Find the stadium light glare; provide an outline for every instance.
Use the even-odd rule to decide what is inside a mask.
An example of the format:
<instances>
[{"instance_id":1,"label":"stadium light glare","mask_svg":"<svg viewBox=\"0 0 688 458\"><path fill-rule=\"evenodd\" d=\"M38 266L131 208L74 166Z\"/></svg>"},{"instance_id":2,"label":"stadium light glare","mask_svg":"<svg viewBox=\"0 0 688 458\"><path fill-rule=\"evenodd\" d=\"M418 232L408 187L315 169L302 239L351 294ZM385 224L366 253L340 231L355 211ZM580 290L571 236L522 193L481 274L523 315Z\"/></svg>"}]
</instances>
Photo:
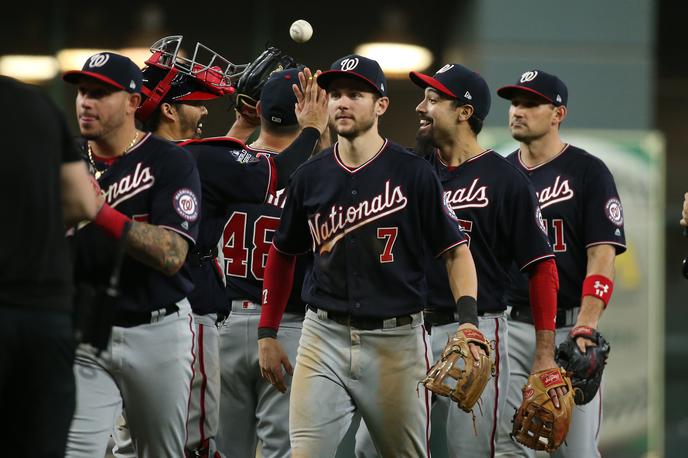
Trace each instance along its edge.
<instances>
[{"instance_id":1,"label":"stadium light glare","mask_svg":"<svg viewBox=\"0 0 688 458\"><path fill-rule=\"evenodd\" d=\"M0 74L14 78L18 80L30 83L39 83L53 79L57 74L59 70L57 61L54 56L38 55L5 55L0 57Z\"/></svg>"},{"instance_id":2,"label":"stadium light glare","mask_svg":"<svg viewBox=\"0 0 688 458\"><path fill-rule=\"evenodd\" d=\"M407 78L409 71L422 71L428 68L431 64L433 60L433 55L427 48L412 44L388 42L373 42L363 44L357 47L355 51L358 54L376 60L380 65L388 78Z\"/></svg>"}]
</instances>

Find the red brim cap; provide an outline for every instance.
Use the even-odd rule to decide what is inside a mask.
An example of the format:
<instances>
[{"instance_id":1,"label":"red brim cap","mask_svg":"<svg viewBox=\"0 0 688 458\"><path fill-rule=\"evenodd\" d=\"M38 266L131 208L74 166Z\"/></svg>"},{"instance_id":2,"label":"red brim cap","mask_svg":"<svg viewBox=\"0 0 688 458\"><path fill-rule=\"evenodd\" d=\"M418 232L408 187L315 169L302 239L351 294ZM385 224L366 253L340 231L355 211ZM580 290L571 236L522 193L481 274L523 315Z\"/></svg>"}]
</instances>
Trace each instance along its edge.
<instances>
[{"instance_id":1,"label":"red brim cap","mask_svg":"<svg viewBox=\"0 0 688 458\"><path fill-rule=\"evenodd\" d=\"M552 99L546 96L540 92L525 86L515 85L510 85L499 88L496 93L501 97L505 99L510 100L513 98L515 93L520 92L528 92L539 96L543 98L553 104L558 105Z\"/></svg>"},{"instance_id":2,"label":"red brim cap","mask_svg":"<svg viewBox=\"0 0 688 458\"><path fill-rule=\"evenodd\" d=\"M213 100L223 96L222 95L203 91L194 91L190 93L174 99L175 102L182 101L200 101Z\"/></svg>"},{"instance_id":3,"label":"red brim cap","mask_svg":"<svg viewBox=\"0 0 688 458\"><path fill-rule=\"evenodd\" d=\"M126 90L123 86L111 79L101 74L97 73L90 72L77 70L74 70L63 73L62 79L66 82L73 84L78 84L79 78L84 76L92 78L98 80L114 87L120 90Z\"/></svg>"},{"instance_id":4,"label":"red brim cap","mask_svg":"<svg viewBox=\"0 0 688 458\"><path fill-rule=\"evenodd\" d=\"M408 74L410 78L414 83L422 88L431 87L436 90L447 96L454 98L458 98L458 96L452 92L452 91L439 81L432 77L418 72L413 71Z\"/></svg>"},{"instance_id":5,"label":"red brim cap","mask_svg":"<svg viewBox=\"0 0 688 458\"><path fill-rule=\"evenodd\" d=\"M342 77L347 77L361 80L365 82L373 88L376 92L382 96L386 96L377 85L369 79L362 75L352 71L332 70L327 70L318 75L316 80L319 86L325 90L328 90L329 85L336 79Z\"/></svg>"}]
</instances>

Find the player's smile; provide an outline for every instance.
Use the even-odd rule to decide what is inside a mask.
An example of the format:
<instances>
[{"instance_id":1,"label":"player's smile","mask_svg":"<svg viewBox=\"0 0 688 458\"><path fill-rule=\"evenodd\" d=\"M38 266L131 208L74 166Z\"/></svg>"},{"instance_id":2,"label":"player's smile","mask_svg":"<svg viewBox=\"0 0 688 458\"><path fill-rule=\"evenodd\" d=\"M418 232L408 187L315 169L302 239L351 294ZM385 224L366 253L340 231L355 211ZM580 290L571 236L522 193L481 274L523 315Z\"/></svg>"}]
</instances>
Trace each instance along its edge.
<instances>
[{"instance_id":1,"label":"player's smile","mask_svg":"<svg viewBox=\"0 0 688 458\"><path fill-rule=\"evenodd\" d=\"M420 117L419 122L419 126L418 133L422 134L426 134L431 130L433 122L433 120L429 118L425 117Z\"/></svg>"}]
</instances>

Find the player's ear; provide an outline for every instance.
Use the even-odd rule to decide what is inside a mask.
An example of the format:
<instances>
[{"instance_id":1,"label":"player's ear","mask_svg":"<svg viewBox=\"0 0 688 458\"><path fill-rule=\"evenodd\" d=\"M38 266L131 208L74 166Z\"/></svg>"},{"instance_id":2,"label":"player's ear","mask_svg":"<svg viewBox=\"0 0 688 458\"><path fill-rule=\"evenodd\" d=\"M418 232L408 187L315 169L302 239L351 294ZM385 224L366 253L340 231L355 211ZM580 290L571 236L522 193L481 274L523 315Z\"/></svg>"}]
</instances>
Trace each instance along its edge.
<instances>
[{"instance_id":1,"label":"player's ear","mask_svg":"<svg viewBox=\"0 0 688 458\"><path fill-rule=\"evenodd\" d=\"M256 104L256 113L258 118L260 118L262 113L262 110L261 103L259 100Z\"/></svg>"},{"instance_id":2,"label":"player's ear","mask_svg":"<svg viewBox=\"0 0 688 458\"><path fill-rule=\"evenodd\" d=\"M386 111L388 109L389 103L390 102L388 97L379 97L375 102L375 112L378 117L383 115Z\"/></svg>"},{"instance_id":3,"label":"player's ear","mask_svg":"<svg viewBox=\"0 0 688 458\"><path fill-rule=\"evenodd\" d=\"M126 110L127 114L135 113L141 102L141 94L136 93L130 94L127 93L128 97L126 101Z\"/></svg>"},{"instance_id":4,"label":"player's ear","mask_svg":"<svg viewBox=\"0 0 688 458\"><path fill-rule=\"evenodd\" d=\"M567 115L567 108L564 106L558 106L560 107L555 107L553 115L553 123L555 123L559 125L562 124Z\"/></svg>"},{"instance_id":5,"label":"player's ear","mask_svg":"<svg viewBox=\"0 0 688 458\"><path fill-rule=\"evenodd\" d=\"M159 107L161 118L167 119L171 121L176 121L176 107L168 102L162 102Z\"/></svg>"},{"instance_id":6,"label":"player's ear","mask_svg":"<svg viewBox=\"0 0 688 458\"><path fill-rule=\"evenodd\" d=\"M474 112L474 107L471 105L463 105L459 107L458 106L457 115L457 119L460 121L464 122L468 121L473 114Z\"/></svg>"}]
</instances>

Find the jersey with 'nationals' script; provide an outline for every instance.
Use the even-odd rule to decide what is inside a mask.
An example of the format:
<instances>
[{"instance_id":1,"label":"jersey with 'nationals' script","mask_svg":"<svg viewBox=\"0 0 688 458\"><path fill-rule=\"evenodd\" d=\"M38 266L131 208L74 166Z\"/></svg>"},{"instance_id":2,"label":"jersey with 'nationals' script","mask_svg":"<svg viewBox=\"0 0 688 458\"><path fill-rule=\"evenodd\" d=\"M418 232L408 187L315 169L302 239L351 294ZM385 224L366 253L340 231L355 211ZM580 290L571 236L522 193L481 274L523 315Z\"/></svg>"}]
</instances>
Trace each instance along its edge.
<instances>
[{"instance_id":1,"label":"jersey with 'nationals' script","mask_svg":"<svg viewBox=\"0 0 688 458\"><path fill-rule=\"evenodd\" d=\"M624 230L623 210L613 177L606 165L598 158L579 148L567 144L558 155L544 163L530 168L522 162L519 149L506 158L528 175L535 188L544 220L556 259L560 285L558 296L558 309L569 309L580 305L582 286L587 267L587 248L597 245L606 244L614 246L618 255L626 250ZM525 278L512 270L512 286L507 295L508 302L515 304L528 304L528 287Z\"/></svg>"},{"instance_id":2,"label":"jersey with 'nationals' script","mask_svg":"<svg viewBox=\"0 0 688 458\"><path fill-rule=\"evenodd\" d=\"M427 157L438 176L443 188L446 202L454 211L464 232L469 239L469 247L475 263L478 280L478 309L480 313L499 312L507 309L503 296L509 285L509 270L513 262L523 272L538 262L554 256L543 224L534 189L526 176L494 151L488 150L454 167L447 166L437 150ZM440 260L432 260L428 277L428 308L456 309L446 273L444 262Z\"/></svg>"},{"instance_id":3,"label":"jersey with 'nationals' script","mask_svg":"<svg viewBox=\"0 0 688 458\"><path fill-rule=\"evenodd\" d=\"M201 189L199 176L193 158L181 148L163 139L147 134L140 142L124 155L111 162L98 181L108 204L120 212L136 221L148 223L177 233L187 240L192 250L198 233ZM149 311L173 304L186 297L193 287L187 264L173 275L168 276L127 255L122 265L120 283L120 293L115 302L115 308L137 311ZM76 282L83 282L96 286L106 286L114 265L118 242L93 224L88 224L74 233ZM104 168L101 162L97 169Z\"/></svg>"},{"instance_id":4,"label":"jersey with 'nationals' script","mask_svg":"<svg viewBox=\"0 0 688 458\"><path fill-rule=\"evenodd\" d=\"M339 157L338 143L303 165L292 175L280 226L273 238L275 248L285 253L294 255L314 251L312 270L307 273L302 296L305 302L326 310L347 313L357 316L386 318L414 313L423 309L426 302L425 259L428 249L435 257L467 241L451 209L445 205L440 183L426 160L385 139L383 146L370 160L355 168L348 168Z\"/></svg>"}]
</instances>

